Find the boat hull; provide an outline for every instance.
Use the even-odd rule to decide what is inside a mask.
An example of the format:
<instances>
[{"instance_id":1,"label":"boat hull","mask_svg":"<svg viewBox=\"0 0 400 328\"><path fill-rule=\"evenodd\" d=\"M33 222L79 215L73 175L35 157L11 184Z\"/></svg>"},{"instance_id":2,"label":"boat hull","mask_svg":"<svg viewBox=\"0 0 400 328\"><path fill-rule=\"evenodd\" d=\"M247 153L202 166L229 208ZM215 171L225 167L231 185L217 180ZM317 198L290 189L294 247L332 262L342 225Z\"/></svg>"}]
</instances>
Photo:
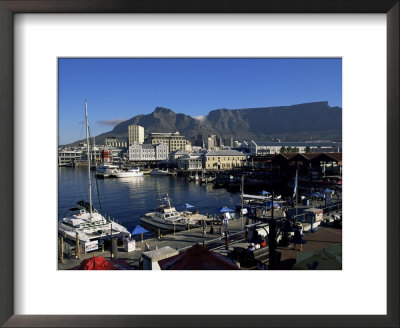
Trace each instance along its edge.
<instances>
[{"instance_id":1,"label":"boat hull","mask_svg":"<svg viewBox=\"0 0 400 328\"><path fill-rule=\"evenodd\" d=\"M116 176L118 178L126 178L139 177L143 177L143 173L141 172L136 173L120 172L121 173L117 173Z\"/></svg>"},{"instance_id":2,"label":"boat hull","mask_svg":"<svg viewBox=\"0 0 400 328\"><path fill-rule=\"evenodd\" d=\"M149 226L153 227L156 229L161 229L165 231L183 231L187 229L187 224L181 223L174 224L171 222L161 222L163 221L153 219L152 217L142 216L140 219L142 224L143 223ZM175 230L174 228L175 225Z\"/></svg>"}]
</instances>

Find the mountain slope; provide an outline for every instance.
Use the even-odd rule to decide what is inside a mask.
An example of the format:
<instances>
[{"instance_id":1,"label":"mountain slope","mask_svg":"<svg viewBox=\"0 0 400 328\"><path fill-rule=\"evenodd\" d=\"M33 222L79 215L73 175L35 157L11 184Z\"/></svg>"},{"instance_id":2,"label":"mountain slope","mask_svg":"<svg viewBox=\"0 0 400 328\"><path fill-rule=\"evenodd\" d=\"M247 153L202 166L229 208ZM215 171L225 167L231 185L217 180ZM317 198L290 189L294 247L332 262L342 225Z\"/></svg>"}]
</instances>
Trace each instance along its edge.
<instances>
[{"instance_id":1,"label":"mountain slope","mask_svg":"<svg viewBox=\"0 0 400 328\"><path fill-rule=\"evenodd\" d=\"M248 139L268 141L272 138L279 138L283 141L306 140L311 138L316 139L342 139L342 109L338 107L330 107L327 101L288 106L238 109L221 109L213 110L201 121L184 114L177 114L170 109L158 107L151 113L147 115L141 114L119 124L112 131L96 136L96 144L103 144L106 137L128 137L128 125L136 124L144 127L145 134L152 132L174 132L178 131L188 139L193 141L198 134L202 134L204 140L211 134L224 137L232 137L239 140Z\"/></svg>"}]
</instances>

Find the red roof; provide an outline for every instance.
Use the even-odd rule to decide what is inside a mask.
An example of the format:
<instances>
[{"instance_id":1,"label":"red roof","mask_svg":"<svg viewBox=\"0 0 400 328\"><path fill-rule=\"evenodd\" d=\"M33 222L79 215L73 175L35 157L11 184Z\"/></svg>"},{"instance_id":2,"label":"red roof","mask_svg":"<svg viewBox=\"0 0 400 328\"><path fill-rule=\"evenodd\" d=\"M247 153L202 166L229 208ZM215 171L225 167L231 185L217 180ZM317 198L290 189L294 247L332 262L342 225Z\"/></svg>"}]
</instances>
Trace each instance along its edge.
<instances>
[{"instance_id":1,"label":"red roof","mask_svg":"<svg viewBox=\"0 0 400 328\"><path fill-rule=\"evenodd\" d=\"M72 270L124 270L131 269L131 268L125 261L121 260L116 260L108 261L103 257L93 257L82 261L80 265L77 266L72 268Z\"/></svg>"},{"instance_id":2,"label":"red roof","mask_svg":"<svg viewBox=\"0 0 400 328\"><path fill-rule=\"evenodd\" d=\"M196 244L184 252L169 258L158 261L159 264L162 270L240 270L232 261L225 257L220 254L213 252L209 250L204 246Z\"/></svg>"}]
</instances>

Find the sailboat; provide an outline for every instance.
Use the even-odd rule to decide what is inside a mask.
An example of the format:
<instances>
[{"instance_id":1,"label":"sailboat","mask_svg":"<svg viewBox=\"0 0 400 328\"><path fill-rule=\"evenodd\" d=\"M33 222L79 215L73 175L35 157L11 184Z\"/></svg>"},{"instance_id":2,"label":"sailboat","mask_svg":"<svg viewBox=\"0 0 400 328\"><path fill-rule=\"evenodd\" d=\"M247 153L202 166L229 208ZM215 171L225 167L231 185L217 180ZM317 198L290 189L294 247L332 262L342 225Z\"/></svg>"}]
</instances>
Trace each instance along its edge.
<instances>
[{"instance_id":1,"label":"sailboat","mask_svg":"<svg viewBox=\"0 0 400 328\"><path fill-rule=\"evenodd\" d=\"M59 220L58 230L64 237L75 241L78 235L80 241L84 243L90 243L90 250L94 250L97 249L98 241L101 239L106 239L114 237L123 239L124 238L130 238L130 233L126 228L97 212L92 203L92 190L91 185L90 162L91 160L89 142L89 131L87 111L87 103L85 100L86 137L87 145L88 177L89 202L82 200L78 201L75 207L69 209L69 212L67 216Z\"/></svg>"}]
</instances>

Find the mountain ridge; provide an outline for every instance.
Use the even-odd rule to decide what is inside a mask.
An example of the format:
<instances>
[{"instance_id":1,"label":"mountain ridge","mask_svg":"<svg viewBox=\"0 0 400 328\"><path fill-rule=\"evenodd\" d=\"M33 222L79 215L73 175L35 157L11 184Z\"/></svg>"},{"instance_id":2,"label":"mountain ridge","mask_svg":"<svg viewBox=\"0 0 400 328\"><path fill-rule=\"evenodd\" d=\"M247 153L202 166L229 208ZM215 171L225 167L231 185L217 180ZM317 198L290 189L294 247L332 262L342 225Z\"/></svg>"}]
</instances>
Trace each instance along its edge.
<instances>
[{"instance_id":1,"label":"mountain ridge","mask_svg":"<svg viewBox=\"0 0 400 328\"><path fill-rule=\"evenodd\" d=\"M178 132L193 142L200 133L206 141L208 135L212 134L226 138L267 140L277 137L283 141L318 139L342 139L342 108L337 106L331 107L327 101L321 101L287 106L264 107L233 109L222 108L212 110L201 120L182 113L176 113L171 109L157 106L151 114L140 114L118 124L110 131L96 136L96 144L103 144L106 137L128 138L128 125L135 124L143 126L146 134L153 132ZM68 145L76 145L83 140L79 140Z\"/></svg>"}]
</instances>

